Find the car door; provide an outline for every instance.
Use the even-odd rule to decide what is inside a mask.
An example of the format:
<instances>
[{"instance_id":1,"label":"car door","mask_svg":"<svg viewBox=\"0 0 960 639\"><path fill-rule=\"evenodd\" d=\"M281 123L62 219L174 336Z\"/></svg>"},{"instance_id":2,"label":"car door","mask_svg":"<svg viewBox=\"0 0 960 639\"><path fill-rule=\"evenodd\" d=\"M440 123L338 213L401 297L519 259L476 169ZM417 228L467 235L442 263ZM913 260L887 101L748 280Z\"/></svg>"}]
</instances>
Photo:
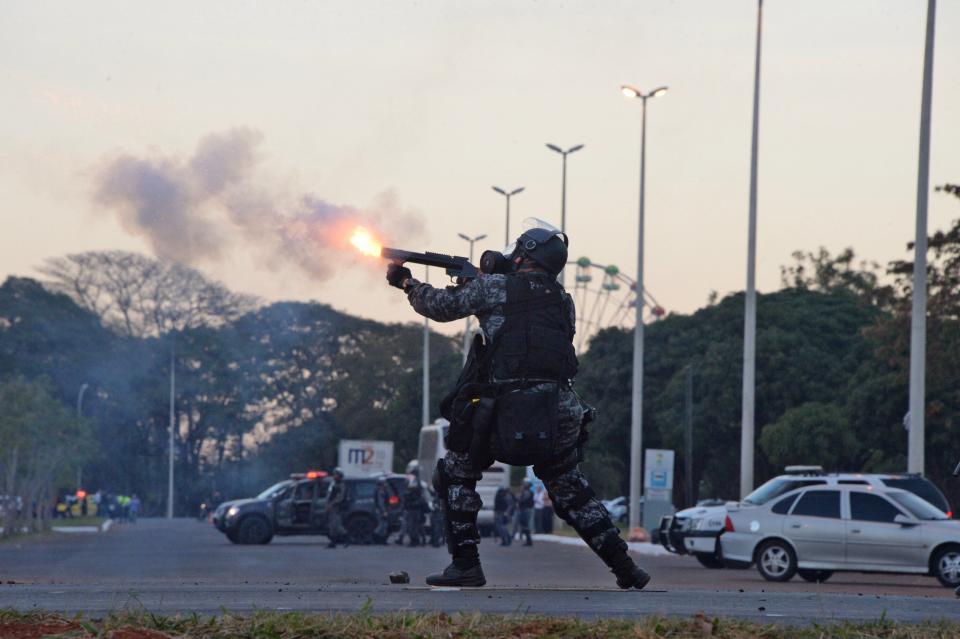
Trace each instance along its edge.
<instances>
[{"instance_id":1,"label":"car door","mask_svg":"<svg viewBox=\"0 0 960 639\"><path fill-rule=\"evenodd\" d=\"M845 524L841 517L841 494L839 490L831 489L812 489L804 492L797 501L784 522L783 532L796 548L798 563L841 564L845 562Z\"/></svg>"},{"instance_id":2,"label":"car door","mask_svg":"<svg viewBox=\"0 0 960 639\"><path fill-rule=\"evenodd\" d=\"M916 567L925 565L928 552L927 545L918 526L902 525L893 520L898 515L907 515L896 505L880 494L853 491L849 493L850 507L850 518L846 523L847 563L863 565L868 568Z\"/></svg>"},{"instance_id":3,"label":"car door","mask_svg":"<svg viewBox=\"0 0 960 639\"><path fill-rule=\"evenodd\" d=\"M294 499L298 484L294 484L288 488L285 492L275 503L274 509L276 521L279 528L289 528L293 527L294 508Z\"/></svg>"}]
</instances>

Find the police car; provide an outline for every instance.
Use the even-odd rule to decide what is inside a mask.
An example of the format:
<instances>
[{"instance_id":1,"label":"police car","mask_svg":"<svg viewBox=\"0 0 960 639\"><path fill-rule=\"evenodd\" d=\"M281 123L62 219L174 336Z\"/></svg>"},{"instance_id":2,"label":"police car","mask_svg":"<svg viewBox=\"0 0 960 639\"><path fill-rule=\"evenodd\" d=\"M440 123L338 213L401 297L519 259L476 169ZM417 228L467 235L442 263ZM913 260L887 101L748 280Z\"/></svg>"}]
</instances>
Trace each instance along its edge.
<instances>
[{"instance_id":1,"label":"police car","mask_svg":"<svg viewBox=\"0 0 960 639\"><path fill-rule=\"evenodd\" d=\"M253 498L230 501L220 505L214 513L213 524L234 544L267 544L274 536L305 535L326 535L327 529L326 498L333 480L323 470L291 475L290 479L278 482ZM376 477L344 479L347 492L347 508L342 520L353 544L373 543L373 533L376 527L375 506ZM400 525L401 497L407 481L405 475L387 475L389 509L389 531L398 530Z\"/></svg>"},{"instance_id":2,"label":"police car","mask_svg":"<svg viewBox=\"0 0 960 639\"><path fill-rule=\"evenodd\" d=\"M927 479L917 474L824 473L821 466L790 466L785 469L785 473L766 482L739 502L734 501L711 506L701 505L679 511L673 515L662 518L659 529L659 541L669 552L692 555L705 567L713 569L726 567L737 568L747 568L750 564L723 558L719 539L725 530L728 506L742 503L755 506L764 504L781 495L797 488L816 485L864 485L879 488L903 489L920 497L952 517L951 507L941 491Z\"/></svg>"}]
</instances>

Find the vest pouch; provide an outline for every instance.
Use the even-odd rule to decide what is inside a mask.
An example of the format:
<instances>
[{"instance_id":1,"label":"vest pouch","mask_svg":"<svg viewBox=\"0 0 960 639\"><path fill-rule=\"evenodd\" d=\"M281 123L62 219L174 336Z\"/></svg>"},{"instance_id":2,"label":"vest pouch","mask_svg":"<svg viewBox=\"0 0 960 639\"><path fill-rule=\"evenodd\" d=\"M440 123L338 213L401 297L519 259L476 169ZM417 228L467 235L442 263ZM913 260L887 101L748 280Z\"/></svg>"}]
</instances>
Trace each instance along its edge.
<instances>
[{"instance_id":1,"label":"vest pouch","mask_svg":"<svg viewBox=\"0 0 960 639\"><path fill-rule=\"evenodd\" d=\"M496 404L496 459L509 465L524 466L540 464L551 458L554 454L559 408L558 383L539 383L531 386L521 387L506 387L498 397Z\"/></svg>"},{"instance_id":2,"label":"vest pouch","mask_svg":"<svg viewBox=\"0 0 960 639\"><path fill-rule=\"evenodd\" d=\"M492 401L490 384L468 383L459 389L450 404L450 424L448 432L444 440L444 444L447 449L459 453L468 453L474 444L478 430L484 430L482 424L484 412L486 415L486 422L490 421L490 405ZM486 432L489 439L489 427Z\"/></svg>"}]
</instances>

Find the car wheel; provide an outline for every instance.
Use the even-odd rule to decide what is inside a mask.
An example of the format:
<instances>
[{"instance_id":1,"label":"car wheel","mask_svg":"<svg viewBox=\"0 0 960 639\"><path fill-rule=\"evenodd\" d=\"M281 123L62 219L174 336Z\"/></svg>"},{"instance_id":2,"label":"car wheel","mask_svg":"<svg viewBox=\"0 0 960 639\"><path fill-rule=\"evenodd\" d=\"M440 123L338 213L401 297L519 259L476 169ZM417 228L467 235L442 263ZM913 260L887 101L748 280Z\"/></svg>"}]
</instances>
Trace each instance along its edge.
<instances>
[{"instance_id":1,"label":"car wheel","mask_svg":"<svg viewBox=\"0 0 960 639\"><path fill-rule=\"evenodd\" d=\"M803 569L798 569L797 574L805 581L813 583L821 583L825 582L833 575L833 571L827 570Z\"/></svg>"},{"instance_id":2,"label":"car wheel","mask_svg":"<svg viewBox=\"0 0 960 639\"><path fill-rule=\"evenodd\" d=\"M270 524L266 519L260 516L253 515L245 518L239 524L236 535L239 543L248 545L255 544L268 544L272 538L273 534Z\"/></svg>"},{"instance_id":3,"label":"car wheel","mask_svg":"<svg viewBox=\"0 0 960 639\"><path fill-rule=\"evenodd\" d=\"M932 564L934 574L940 583L944 586L954 588L960 585L960 546L947 546L937 551L933 559Z\"/></svg>"},{"instance_id":4,"label":"car wheel","mask_svg":"<svg viewBox=\"0 0 960 639\"><path fill-rule=\"evenodd\" d=\"M797 561L793 549L785 542L781 540L772 540L763 544L757 552L757 564L758 570L762 577L769 581L785 582L790 580L797 571Z\"/></svg>"},{"instance_id":5,"label":"car wheel","mask_svg":"<svg viewBox=\"0 0 960 639\"><path fill-rule=\"evenodd\" d=\"M240 543L235 531L225 532L226 537L233 543L235 544Z\"/></svg>"},{"instance_id":6,"label":"car wheel","mask_svg":"<svg viewBox=\"0 0 960 639\"><path fill-rule=\"evenodd\" d=\"M709 553L693 553L698 562L704 567L710 569L720 569L725 567L723 560L715 554Z\"/></svg>"},{"instance_id":7,"label":"car wheel","mask_svg":"<svg viewBox=\"0 0 960 639\"><path fill-rule=\"evenodd\" d=\"M347 533L352 544L371 544L373 541L373 533L375 529L375 523L370 517L359 515L349 519L346 526Z\"/></svg>"}]
</instances>

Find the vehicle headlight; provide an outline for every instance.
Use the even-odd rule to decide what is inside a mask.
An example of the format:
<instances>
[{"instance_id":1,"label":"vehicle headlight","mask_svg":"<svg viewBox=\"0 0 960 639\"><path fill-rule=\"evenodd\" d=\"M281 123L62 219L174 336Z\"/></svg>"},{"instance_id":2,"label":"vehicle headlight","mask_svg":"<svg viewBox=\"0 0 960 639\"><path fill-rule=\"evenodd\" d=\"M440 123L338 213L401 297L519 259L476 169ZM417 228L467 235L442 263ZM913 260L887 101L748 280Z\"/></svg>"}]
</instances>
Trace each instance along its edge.
<instances>
[{"instance_id":1,"label":"vehicle headlight","mask_svg":"<svg viewBox=\"0 0 960 639\"><path fill-rule=\"evenodd\" d=\"M228 509L226 514L227 518L232 518L236 516L239 512L239 509L235 506L233 506Z\"/></svg>"}]
</instances>

